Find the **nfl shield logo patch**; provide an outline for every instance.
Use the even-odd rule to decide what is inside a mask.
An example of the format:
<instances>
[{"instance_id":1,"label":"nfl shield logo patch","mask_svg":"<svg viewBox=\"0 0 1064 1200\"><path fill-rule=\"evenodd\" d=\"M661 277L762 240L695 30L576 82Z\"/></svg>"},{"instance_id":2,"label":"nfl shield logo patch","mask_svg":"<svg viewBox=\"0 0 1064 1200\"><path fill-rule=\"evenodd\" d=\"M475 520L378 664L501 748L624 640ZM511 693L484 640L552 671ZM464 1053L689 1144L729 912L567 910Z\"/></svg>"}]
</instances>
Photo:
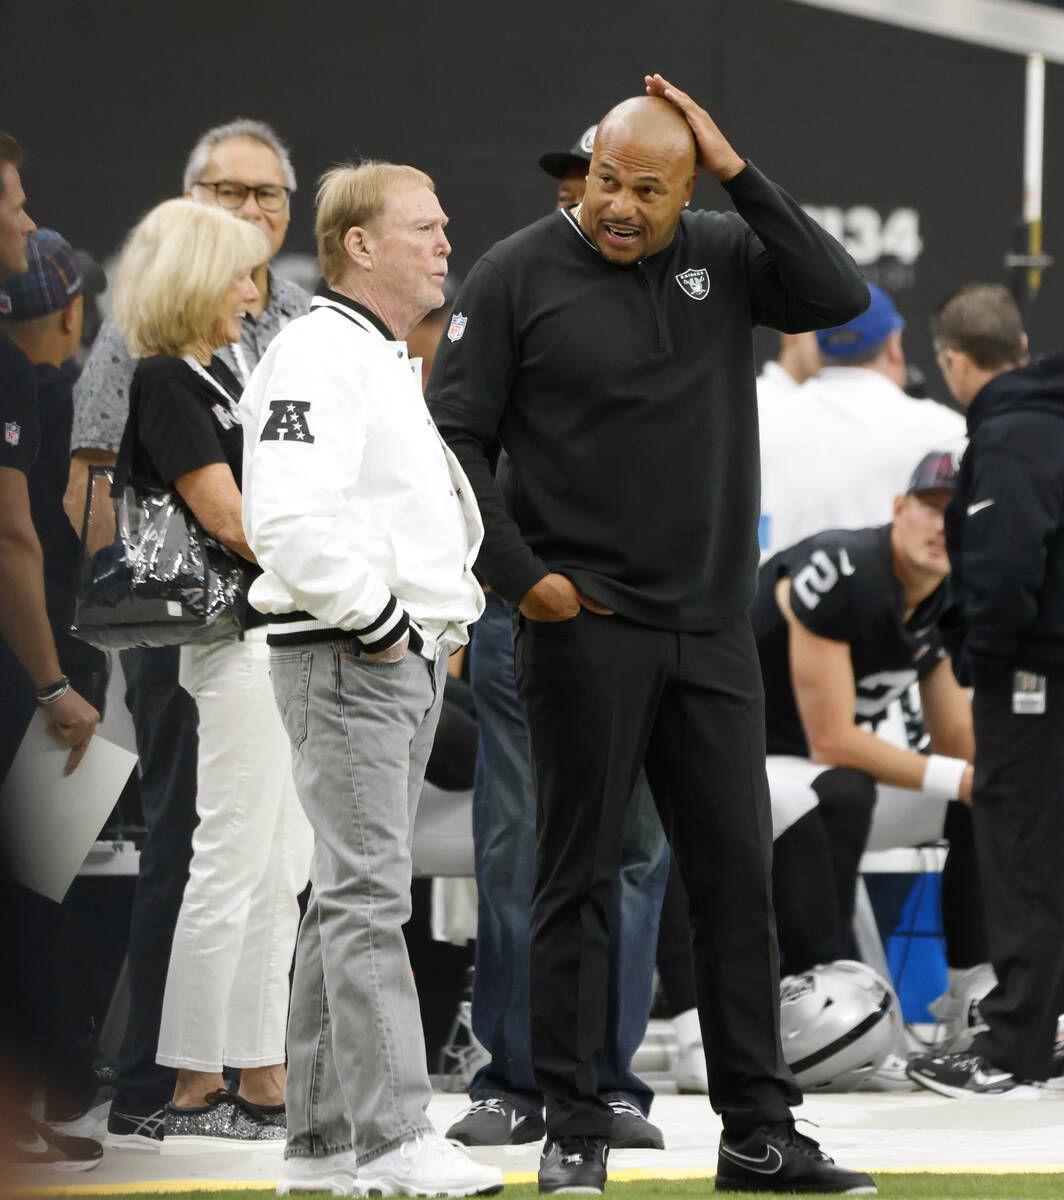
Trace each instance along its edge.
<instances>
[{"instance_id":1,"label":"nfl shield logo patch","mask_svg":"<svg viewBox=\"0 0 1064 1200\"><path fill-rule=\"evenodd\" d=\"M708 271L704 268L691 268L674 277L683 290L692 298L698 300L704 299L710 288L710 282Z\"/></svg>"},{"instance_id":2,"label":"nfl shield logo patch","mask_svg":"<svg viewBox=\"0 0 1064 1200\"><path fill-rule=\"evenodd\" d=\"M447 338L453 343L457 342L463 337L468 319L466 316L460 313L453 313L447 332Z\"/></svg>"},{"instance_id":3,"label":"nfl shield logo patch","mask_svg":"<svg viewBox=\"0 0 1064 1200\"><path fill-rule=\"evenodd\" d=\"M4 429L5 442L12 446L18 446L20 441L21 429L19 423L15 422L5 422Z\"/></svg>"},{"instance_id":4,"label":"nfl shield logo patch","mask_svg":"<svg viewBox=\"0 0 1064 1200\"><path fill-rule=\"evenodd\" d=\"M12 309L12 302L9 294L4 291L0 291L0 314L7 315L11 313Z\"/></svg>"}]
</instances>

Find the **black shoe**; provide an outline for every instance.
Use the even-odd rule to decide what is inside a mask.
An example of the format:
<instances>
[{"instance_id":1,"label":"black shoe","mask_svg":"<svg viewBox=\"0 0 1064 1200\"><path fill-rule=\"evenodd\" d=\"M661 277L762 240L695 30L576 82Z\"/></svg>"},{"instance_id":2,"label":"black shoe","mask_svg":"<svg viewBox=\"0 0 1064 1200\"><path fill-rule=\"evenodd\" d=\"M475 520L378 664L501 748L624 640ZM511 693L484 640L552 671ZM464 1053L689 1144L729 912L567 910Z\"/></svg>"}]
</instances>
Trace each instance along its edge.
<instances>
[{"instance_id":1,"label":"black shoe","mask_svg":"<svg viewBox=\"0 0 1064 1200\"><path fill-rule=\"evenodd\" d=\"M28 1119L19 1122L19 1127L9 1146L9 1163L17 1167L45 1167L61 1171L86 1171L97 1167L102 1159L103 1149L100 1143L94 1139L67 1135L54 1130L45 1123Z\"/></svg>"},{"instance_id":2,"label":"black shoe","mask_svg":"<svg viewBox=\"0 0 1064 1200\"><path fill-rule=\"evenodd\" d=\"M538 1192L546 1194L602 1194L606 1183L606 1163L609 1147L606 1139L589 1137L563 1137L555 1141L547 1139L541 1157L538 1176Z\"/></svg>"},{"instance_id":3,"label":"black shoe","mask_svg":"<svg viewBox=\"0 0 1064 1200\"><path fill-rule=\"evenodd\" d=\"M609 1141L610 1149L647 1149L664 1150L665 1146L663 1134L659 1128L652 1124L635 1104L630 1101L622 1099L614 1099L607 1102L613 1114L613 1122Z\"/></svg>"},{"instance_id":4,"label":"black shoe","mask_svg":"<svg viewBox=\"0 0 1064 1200\"><path fill-rule=\"evenodd\" d=\"M104 1141L106 1147L146 1150L158 1150L162 1143L164 1135L164 1108L148 1113L133 1113L112 1101L107 1120L107 1131Z\"/></svg>"},{"instance_id":5,"label":"black shoe","mask_svg":"<svg viewBox=\"0 0 1064 1200\"><path fill-rule=\"evenodd\" d=\"M814 1140L798 1133L791 1127L782 1132L766 1128L756 1130L744 1139L733 1141L722 1133L719 1147L716 1189L724 1191L799 1193L877 1194L876 1184L868 1174L837 1167Z\"/></svg>"},{"instance_id":6,"label":"black shoe","mask_svg":"<svg viewBox=\"0 0 1064 1200\"><path fill-rule=\"evenodd\" d=\"M520 1113L510 1101L500 1098L491 1098L475 1101L446 1132L446 1137L467 1146L525 1144L542 1140L546 1132L542 1112Z\"/></svg>"},{"instance_id":7,"label":"black shoe","mask_svg":"<svg viewBox=\"0 0 1064 1200\"><path fill-rule=\"evenodd\" d=\"M920 1085L943 1095L959 1098L1024 1099L1040 1099L1046 1094L1046 1089L1038 1085L1017 1079L1009 1072L993 1065L976 1052L965 1053L921 1054L910 1058L907 1069L908 1077Z\"/></svg>"}]
</instances>

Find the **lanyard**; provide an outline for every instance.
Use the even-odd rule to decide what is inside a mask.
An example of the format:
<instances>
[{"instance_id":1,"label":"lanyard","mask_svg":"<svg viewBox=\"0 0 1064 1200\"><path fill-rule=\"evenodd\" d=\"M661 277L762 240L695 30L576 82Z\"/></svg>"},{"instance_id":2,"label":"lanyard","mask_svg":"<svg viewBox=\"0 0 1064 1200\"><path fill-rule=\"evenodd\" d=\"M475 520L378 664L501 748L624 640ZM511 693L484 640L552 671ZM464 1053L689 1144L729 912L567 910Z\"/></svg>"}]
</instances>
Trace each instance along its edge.
<instances>
[{"instance_id":1,"label":"lanyard","mask_svg":"<svg viewBox=\"0 0 1064 1200\"><path fill-rule=\"evenodd\" d=\"M248 385L251 373L249 368L242 344L238 342L230 344L230 348L236 367L236 373L239 378L241 384L245 387Z\"/></svg>"},{"instance_id":2,"label":"lanyard","mask_svg":"<svg viewBox=\"0 0 1064 1200\"><path fill-rule=\"evenodd\" d=\"M227 411L234 417L238 417L237 399L191 355L185 355L183 360L192 370L224 397Z\"/></svg>"}]
</instances>

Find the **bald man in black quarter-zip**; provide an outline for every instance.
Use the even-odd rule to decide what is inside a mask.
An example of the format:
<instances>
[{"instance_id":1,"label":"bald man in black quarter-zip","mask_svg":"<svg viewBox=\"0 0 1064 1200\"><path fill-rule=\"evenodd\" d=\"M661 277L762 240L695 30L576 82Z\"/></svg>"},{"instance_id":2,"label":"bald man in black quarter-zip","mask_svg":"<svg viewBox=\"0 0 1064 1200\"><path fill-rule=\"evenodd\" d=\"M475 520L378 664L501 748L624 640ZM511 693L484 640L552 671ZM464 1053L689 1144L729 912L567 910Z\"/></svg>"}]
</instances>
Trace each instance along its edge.
<instances>
[{"instance_id":1,"label":"bald man in black quarter-zip","mask_svg":"<svg viewBox=\"0 0 1064 1200\"><path fill-rule=\"evenodd\" d=\"M622 102L599 123L584 202L539 221L495 246L474 268L460 294L430 379L429 407L476 489L486 529L477 571L519 610L515 665L531 738L539 807L531 973L532 1058L546 1101L548 1139L540 1169L540 1191L602 1190L611 1112L597 1094L596 1059L602 1041L607 989L607 915L618 871L622 817L643 762L691 899L698 1000L714 1108L724 1117L717 1188L834 1191L874 1186L868 1177L840 1169L794 1129L789 1109L801 1099L779 1047L777 954L769 884L771 824L764 770L764 713L757 654L746 613L756 582L759 500L757 423L751 329L760 322L786 332L837 326L864 310L869 294L851 259L789 197L736 154L704 109L659 76L647 76L647 96ZM740 213L686 212L698 165L722 182ZM500 444L508 452L497 482L490 469Z\"/></svg>"}]
</instances>

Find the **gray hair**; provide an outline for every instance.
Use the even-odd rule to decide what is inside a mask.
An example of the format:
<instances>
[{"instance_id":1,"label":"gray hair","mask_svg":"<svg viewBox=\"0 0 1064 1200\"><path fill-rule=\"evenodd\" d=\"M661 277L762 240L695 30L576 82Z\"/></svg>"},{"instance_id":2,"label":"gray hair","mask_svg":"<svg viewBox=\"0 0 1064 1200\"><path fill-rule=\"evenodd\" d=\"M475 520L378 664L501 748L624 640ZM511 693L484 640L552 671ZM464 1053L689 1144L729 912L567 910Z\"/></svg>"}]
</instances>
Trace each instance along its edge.
<instances>
[{"instance_id":1,"label":"gray hair","mask_svg":"<svg viewBox=\"0 0 1064 1200\"><path fill-rule=\"evenodd\" d=\"M280 162L286 185L293 193L296 189L296 179L286 145L269 125L261 121L245 118L238 118L230 122L213 127L205 132L199 139L191 152L186 164L183 181L184 192L189 192L205 168L212 150L222 142L240 138L247 138L263 144L275 153Z\"/></svg>"}]
</instances>

